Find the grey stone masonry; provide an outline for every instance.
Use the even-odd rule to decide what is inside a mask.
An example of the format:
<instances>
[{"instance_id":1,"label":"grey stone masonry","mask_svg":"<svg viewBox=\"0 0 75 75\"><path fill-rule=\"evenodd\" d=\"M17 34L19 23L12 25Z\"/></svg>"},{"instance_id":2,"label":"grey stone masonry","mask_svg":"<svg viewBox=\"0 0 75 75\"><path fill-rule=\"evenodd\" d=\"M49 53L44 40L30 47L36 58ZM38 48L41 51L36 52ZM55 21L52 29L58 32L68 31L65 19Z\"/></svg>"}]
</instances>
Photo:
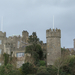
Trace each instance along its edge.
<instances>
[{"instance_id":1,"label":"grey stone masonry","mask_svg":"<svg viewBox=\"0 0 75 75\"><path fill-rule=\"evenodd\" d=\"M73 40L74 42L74 49L75 47L75 39Z\"/></svg>"},{"instance_id":2,"label":"grey stone masonry","mask_svg":"<svg viewBox=\"0 0 75 75\"><path fill-rule=\"evenodd\" d=\"M60 41L61 43L60 37L61 39L61 30L59 29L49 29L47 30L46 31L47 46L47 60L46 58L47 62L46 60L47 64L47 67L49 65L53 65L56 59L60 57L61 57L61 45Z\"/></svg>"}]
</instances>

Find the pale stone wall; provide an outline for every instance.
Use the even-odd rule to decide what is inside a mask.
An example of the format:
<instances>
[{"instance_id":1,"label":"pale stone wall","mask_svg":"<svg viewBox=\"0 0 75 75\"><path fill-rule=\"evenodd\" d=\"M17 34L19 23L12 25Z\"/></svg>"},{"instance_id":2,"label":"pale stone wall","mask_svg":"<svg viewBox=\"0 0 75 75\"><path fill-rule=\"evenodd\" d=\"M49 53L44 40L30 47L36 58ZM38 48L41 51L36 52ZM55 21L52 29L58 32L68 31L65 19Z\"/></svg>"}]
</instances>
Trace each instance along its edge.
<instances>
[{"instance_id":1,"label":"pale stone wall","mask_svg":"<svg viewBox=\"0 0 75 75\"><path fill-rule=\"evenodd\" d=\"M2 54L4 50L4 40L6 37L6 32L2 33L4 32L0 31L0 49L2 50L1 53Z\"/></svg>"},{"instance_id":2,"label":"pale stone wall","mask_svg":"<svg viewBox=\"0 0 75 75\"><path fill-rule=\"evenodd\" d=\"M75 47L75 39L73 40L74 42L74 49Z\"/></svg>"},{"instance_id":3,"label":"pale stone wall","mask_svg":"<svg viewBox=\"0 0 75 75\"><path fill-rule=\"evenodd\" d=\"M2 33L4 32L0 31L0 39L1 43L0 41L1 45L0 43L0 48L2 51L0 55L1 58L1 54L6 53L8 53L10 55L12 51L13 53L13 55L11 55L16 57L16 53L23 52L25 53L25 46L29 44L27 42L29 34L27 31L23 31L22 34L22 36L18 35L20 36L12 36L6 37L6 32ZM23 59L22 61L23 63L25 59ZM19 41L19 46L18 44ZM20 62L21 62L21 61L20 60Z\"/></svg>"},{"instance_id":4,"label":"pale stone wall","mask_svg":"<svg viewBox=\"0 0 75 75\"><path fill-rule=\"evenodd\" d=\"M15 67L19 68L23 65L21 64L24 64L24 60L20 60L22 61L17 61L16 65L18 65Z\"/></svg>"}]
</instances>

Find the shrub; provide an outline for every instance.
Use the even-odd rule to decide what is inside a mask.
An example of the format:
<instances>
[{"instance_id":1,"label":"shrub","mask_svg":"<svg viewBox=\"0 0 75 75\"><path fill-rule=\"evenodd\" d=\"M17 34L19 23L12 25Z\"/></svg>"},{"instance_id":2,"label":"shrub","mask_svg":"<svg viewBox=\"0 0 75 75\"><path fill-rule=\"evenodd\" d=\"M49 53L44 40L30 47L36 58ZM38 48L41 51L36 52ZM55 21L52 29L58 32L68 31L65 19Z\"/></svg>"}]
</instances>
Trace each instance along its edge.
<instances>
[{"instance_id":1,"label":"shrub","mask_svg":"<svg viewBox=\"0 0 75 75\"><path fill-rule=\"evenodd\" d=\"M36 65L41 66L46 66L46 64L44 60L39 60L38 64Z\"/></svg>"},{"instance_id":2,"label":"shrub","mask_svg":"<svg viewBox=\"0 0 75 75\"><path fill-rule=\"evenodd\" d=\"M29 74L35 74L36 72L36 68L33 68L35 67L31 64L27 62L28 63L24 63L21 68L22 74L26 75Z\"/></svg>"},{"instance_id":3,"label":"shrub","mask_svg":"<svg viewBox=\"0 0 75 75\"><path fill-rule=\"evenodd\" d=\"M39 67L36 75L50 75L45 66L40 66L42 67Z\"/></svg>"},{"instance_id":4,"label":"shrub","mask_svg":"<svg viewBox=\"0 0 75 75\"><path fill-rule=\"evenodd\" d=\"M6 66L4 65L0 66L0 75L21 75L19 71L16 69L15 70L11 64L7 64Z\"/></svg>"}]
</instances>

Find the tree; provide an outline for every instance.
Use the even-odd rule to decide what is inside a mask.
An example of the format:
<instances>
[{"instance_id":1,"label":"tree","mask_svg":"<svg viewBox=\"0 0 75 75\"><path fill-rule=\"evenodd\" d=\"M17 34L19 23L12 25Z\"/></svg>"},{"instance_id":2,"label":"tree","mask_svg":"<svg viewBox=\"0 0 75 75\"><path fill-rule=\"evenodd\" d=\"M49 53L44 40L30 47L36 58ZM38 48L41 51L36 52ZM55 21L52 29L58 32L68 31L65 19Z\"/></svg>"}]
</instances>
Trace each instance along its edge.
<instances>
[{"instance_id":1,"label":"tree","mask_svg":"<svg viewBox=\"0 0 75 75\"><path fill-rule=\"evenodd\" d=\"M69 49L61 48L61 54L64 55L66 54L67 55L71 54L70 53Z\"/></svg>"},{"instance_id":2,"label":"tree","mask_svg":"<svg viewBox=\"0 0 75 75\"><path fill-rule=\"evenodd\" d=\"M12 57L12 51L10 55L5 53L2 55L2 56L4 60L3 59L4 63L5 67L7 64L12 64L16 69L16 63L17 59L14 55L14 57Z\"/></svg>"},{"instance_id":3,"label":"tree","mask_svg":"<svg viewBox=\"0 0 75 75\"><path fill-rule=\"evenodd\" d=\"M50 75L45 66L40 66L37 71L36 75Z\"/></svg>"},{"instance_id":4,"label":"tree","mask_svg":"<svg viewBox=\"0 0 75 75\"><path fill-rule=\"evenodd\" d=\"M57 75L59 75L60 68L65 65L68 65L70 60L69 56L67 55L66 57L66 52L64 56L63 55L54 62L54 65L57 69L58 70Z\"/></svg>"},{"instance_id":5,"label":"tree","mask_svg":"<svg viewBox=\"0 0 75 75\"><path fill-rule=\"evenodd\" d=\"M9 62L9 54L4 53L3 55L4 59L4 65L7 65Z\"/></svg>"},{"instance_id":6,"label":"tree","mask_svg":"<svg viewBox=\"0 0 75 75\"><path fill-rule=\"evenodd\" d=\"M43 52L40 44L39 43L39 38L37 38L36 32L33 32L32 35L29 36L28 41L28 42L32 44L28 46L26 46L26 50L25 53L30 53L33 58L34 58L35 62L36 65L37 63L37 62L43 58Z\"/></svg>"},{"instance_id":7,"label":"tree","mask_svg":"<svg viewBox=\"0 0 75 75\"><path fill-rule=\"evenodd\" d=\"M56 68L52 65L51 65L47 67L47 71L48 71L50 75L56 75L57 73L57 68Z\"/></svg>"},{"instance_id":8,"label":"tree","mask_svg":"<svg viewBox=\"0 0 75 75\"><path fill-rule=\"evenodd\" d=\"M37 38L36 32L33 32L32 35L29 36L28 41L30 43L38 44L37 43L39 42L39 38Z\"/></svg>"},{"instance_id":9,"label":"tree","mask_svg":"<svg viewBox=\"0 0 75 75\"><path fill-rule=\"evenodd\" d=\"M13 65L14 67L15 68L16 68L17 58L18 57L12 56L14 57L10 57L10 59L9 63Z\"/></svg>"},{"instance_id":10,"label":"tree","mask_svg":"<svg viewBox=\"0 0 75 75\"><path fill-rule=\"evenodd\" d=\"M66 74L75 75L75 56L73 55L74 56L70 56L69 59L70 59L69 64L65 65L64 64L61 68L61 74L63 75L68 75ZM63 73L64 74L62 74L62 73Z\"/></svg>"},{"instance_id":11,"label":"tree","mask_svg":"<svg viewBox=\"0 0 75 75\"><path fill-rule=\"evenodd\" d=\"M33 68L35 67L31 64L27 62L28 63L24 63L21 68L22 74L27 75L28 74L32 74L36 73L36 68Z\"/></svg>"},{"instance_id":12,"label":"tree","mask_svg":"<svg viewBox=\"0 0 75 75\"><path fill-rule=\"evenodd\" d=\"M71 74L71 75L75 75L75 56L71 56L70 60L69 65L68 64Z\"/></svg>"},{"instance_id":13,"label":"tree","mask_svg":"<svg viewBox=\"0 0 75 75\"><path fill-rule=\"evenodd\" d=\"M13 65L9 64L5 65L0 66L0 75L21 75L19 71L16 69L14 69Z\"/></svg>"},{"instance_id":14,"label":"tree","mask_svg":"<svg viewBox=\"0 0 75 75\"><path fill-rule=\"evenodd\" d=\"M41 66L45 66L46 64L44 60L39 60L38 64L36 65Z\"/></svg>"},{"instance_id":15,"label":"tree","mask_svg":"<svg viewBox=\"0 0 75 75\"><path fill-rule=\"evenodd\" d=\"M32 44L34 45L30 45L26 47L26 49L25 53L30 53L33 58L34 58L35 62L36 62L42 59L43 57L43 52L40 45L38 44Z\"/></svg>"}]
</instances>

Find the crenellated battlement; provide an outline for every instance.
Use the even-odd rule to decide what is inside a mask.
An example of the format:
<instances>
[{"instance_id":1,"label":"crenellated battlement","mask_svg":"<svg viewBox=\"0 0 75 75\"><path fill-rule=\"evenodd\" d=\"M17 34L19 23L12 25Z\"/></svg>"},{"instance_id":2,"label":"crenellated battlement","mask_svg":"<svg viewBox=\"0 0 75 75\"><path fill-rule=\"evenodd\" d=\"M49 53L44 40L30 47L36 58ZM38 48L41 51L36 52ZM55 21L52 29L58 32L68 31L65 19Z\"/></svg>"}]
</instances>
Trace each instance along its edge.
<instances>
[{"instance_id":1,"label":"crenellated battlement","mask_svg":"<svg viewBox=\"0 0 75 75\"><path fill-rule=\"evenodd\" d=\"M46 30L46 38L51 37L57 37L61 38L61 30L56 28L57 29L50 29Z\"/></svg>"},{"instance_id":2,"label":"crenellated battlement","mask_svg":"<svg viewBox=\"0 0 75 75\"><path fill-rule=\"evenodd\" d=\"M51 28L46 31L52 31L59 32L61 30L56 28L57 29L51 29Z\"/></svg>"},{"instance_id":3,"label":"crenellated battlement","mask_svg":"<svg viewBox=\"0 0 75 75\"><path fill-rule=\"evenodd\" d=\"M6 37L6 32L4 32L0 31L0 36L5 37Z\"/></svg>"},{"instance_id":4,"label":"crenellated battlement","mask_svg":"<svg viewBox=\"0 0 75 75\"><path fill-rule=\"evenodd\" d=\"M29 36L29 33L28 32L23 30L22 34L22 38L23 36L24 38Z\"/></svg>"}]
</instances>

